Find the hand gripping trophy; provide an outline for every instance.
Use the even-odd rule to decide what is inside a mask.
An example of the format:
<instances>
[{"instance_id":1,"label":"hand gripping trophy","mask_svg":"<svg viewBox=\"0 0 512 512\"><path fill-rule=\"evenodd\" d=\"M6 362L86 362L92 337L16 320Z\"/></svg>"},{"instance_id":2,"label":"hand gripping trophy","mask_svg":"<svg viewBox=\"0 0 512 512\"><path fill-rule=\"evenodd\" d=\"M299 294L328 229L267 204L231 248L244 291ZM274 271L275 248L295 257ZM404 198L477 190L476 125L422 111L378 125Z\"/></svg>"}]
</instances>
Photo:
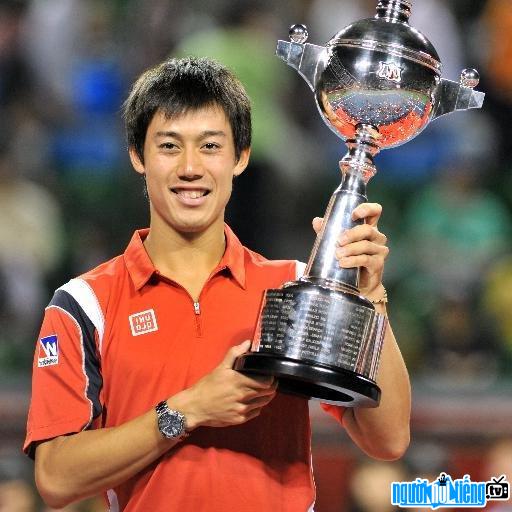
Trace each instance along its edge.
<instances>
[{"instance_id":1,"label":"hand gripping trophy","mask_svg":"<svg viewBox=\"0 0 512 512\"><path fill-rule=\"evenodd\" d=\"M484 94L473 90L480 78L475 70L463 70L459 83L440 78L441 66L438 54L426 37L408 24L412 0L380 0L375 17L358 21L339 31L324 47L306 43L308 35L305 25L293 25L290 30L290 42L278 40L277 55L301 74L313 91L320 114L329 128L347 144L348 152L340 162L342 180L328 204L322 229L318 235L303 277L278 289L266 290L251 350L236 360L235 369L279 377L279 389L336 404L351 406L378 406L381 391L375 381L387 321L358 290L360 269L341 269L335 257L336 241L341 232L355 226L350 214L359 203L366 202L366 184L375 173L374 157L380 150L400 145L414 138L435 118L454 111L482 107Z\"/></svg>"}]
</instances>

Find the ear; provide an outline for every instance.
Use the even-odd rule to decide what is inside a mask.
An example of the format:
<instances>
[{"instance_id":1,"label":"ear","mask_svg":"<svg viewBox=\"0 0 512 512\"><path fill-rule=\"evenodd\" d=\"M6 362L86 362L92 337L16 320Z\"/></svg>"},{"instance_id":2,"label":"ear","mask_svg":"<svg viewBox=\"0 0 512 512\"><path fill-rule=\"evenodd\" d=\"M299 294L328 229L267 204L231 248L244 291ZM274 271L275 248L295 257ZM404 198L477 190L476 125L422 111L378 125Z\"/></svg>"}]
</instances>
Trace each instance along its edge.
<instances>
[{"instance_id":1,"label":"ear","mask_svg":"<svg viewBox=\"0 0 512 512\"><path fill-rule=\"evenodd\" d=\"M141 161L139 156L137 152L133 146L132 146L130 147L129 148L129 156L133 167L136 172L140 174L145 174L145 169L144 165Z\"/></svg>"},{"instance_id":2,"label":"ear","mask_svg":"<svg viewBox=\"0 0 512 512\"><path fill-rule=\"evenodd\" d=\"M251 148L246 148L241 151L240 156L236 165L234 169L234 176L238 176L244 171L248 164L251 150Z\"/></svg>"}]
</instances>

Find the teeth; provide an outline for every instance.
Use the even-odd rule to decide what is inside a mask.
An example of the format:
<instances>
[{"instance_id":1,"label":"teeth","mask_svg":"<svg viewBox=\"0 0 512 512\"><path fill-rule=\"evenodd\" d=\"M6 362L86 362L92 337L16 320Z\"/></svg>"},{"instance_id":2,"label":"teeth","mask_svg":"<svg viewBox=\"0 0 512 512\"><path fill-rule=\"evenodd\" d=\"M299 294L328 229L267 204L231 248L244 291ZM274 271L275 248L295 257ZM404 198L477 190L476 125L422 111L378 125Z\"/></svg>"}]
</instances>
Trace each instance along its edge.
<instances>
[{"instance_id":1,"label":"teeth","mask_svg":"<svg viewBox=\"0 0 512 512\"><path fill-rule=\"evenodd\" d=\"M185 198L194 199L201 197L206 194L206 191L202 190L178 190L177 193L181 196Z\"/></svg>"}]
</instances>

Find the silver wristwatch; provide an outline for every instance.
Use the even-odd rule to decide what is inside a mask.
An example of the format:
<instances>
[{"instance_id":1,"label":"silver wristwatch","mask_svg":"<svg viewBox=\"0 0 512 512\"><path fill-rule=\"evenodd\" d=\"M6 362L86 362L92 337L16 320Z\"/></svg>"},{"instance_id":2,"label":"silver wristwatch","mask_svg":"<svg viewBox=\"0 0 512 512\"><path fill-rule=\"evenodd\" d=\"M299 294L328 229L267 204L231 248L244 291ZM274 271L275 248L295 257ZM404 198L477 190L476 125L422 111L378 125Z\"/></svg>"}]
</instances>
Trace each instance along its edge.
<instances>
[{"instance_id":1,"label":"silver wristwatch","mask_svg":"<svg viewBox=\"0 0 512 512\"><path fill-rule=\"evenodd\" d=\"M157 404L156 408L158 428L163 437L168 439L181 440L189 435L186 431L186 420L184 415L178 411L170 409L165 400Z\"/></svg>"}]
</instances>

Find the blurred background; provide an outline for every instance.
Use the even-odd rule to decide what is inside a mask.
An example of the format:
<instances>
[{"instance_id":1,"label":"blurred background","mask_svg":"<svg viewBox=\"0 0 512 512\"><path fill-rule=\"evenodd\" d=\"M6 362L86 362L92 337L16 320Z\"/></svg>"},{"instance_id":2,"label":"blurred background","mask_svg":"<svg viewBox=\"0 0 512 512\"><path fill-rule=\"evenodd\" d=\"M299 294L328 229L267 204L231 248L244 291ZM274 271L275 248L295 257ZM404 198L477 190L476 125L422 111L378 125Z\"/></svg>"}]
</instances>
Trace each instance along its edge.
<instances>
[{"instance_id":1,"label":"blurred background","mask_svg":"<svg viewBox=\"0 0 512 512\"><path fill-rule=\"evenodd\" d=\"M119 109L136 75L168 56L196 55L213 57L232 68L247 88L254 107L254 147L250 168L237 179L227 219L245 244L270 258L307 259L314 240L310 219L322 214L339 180L338 164L346 146L329 131L318 116L311 91L297 73L274 56L276 40L287 39L290 24L307 23L312 43L323 44L349 22L373 15L377 0L179 0L0 0L0 512L46 511L33 487L33 464L21 452L28 406L32 357L42 313L55 288L76 275L123 251L134 229L148 225L147 207L140 178L130 169ZM376 159L378 174L369 184L369 198L385 206L380 229L388 235L391 251L384 276L390 299L389 314L413 381L412 443L406 457L398 463L376 463L357 451L336 424L313 404L315 474L318 493L316 512L384 512L391 509L389 483L394 480L435 479L442 470L459 479L469 473L473 480L486 480L504 473L512 480L512 146L509 133L512 126L512 4L510 0L417 0L410 21L434 43L444 65L443 77L456 81L465 66L479 69L482 79L478 89L487 93L483 109L440 118L409 144L380 154ZM87 512L106 510L101 499L92 499L65 509ZM492 510L512 510L505 502Z\"/></svg>"}]
</instances>

